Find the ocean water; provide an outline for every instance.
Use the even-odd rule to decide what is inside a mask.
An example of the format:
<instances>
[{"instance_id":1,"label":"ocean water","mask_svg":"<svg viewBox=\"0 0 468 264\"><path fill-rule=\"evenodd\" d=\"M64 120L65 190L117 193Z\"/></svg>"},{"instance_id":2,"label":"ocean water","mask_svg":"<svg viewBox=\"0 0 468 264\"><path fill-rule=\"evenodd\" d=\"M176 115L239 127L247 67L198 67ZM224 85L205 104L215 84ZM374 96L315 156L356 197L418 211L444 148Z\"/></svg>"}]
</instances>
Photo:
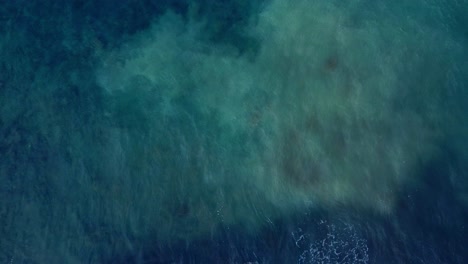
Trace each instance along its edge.
<instances>
[{"instance_id":1,"label":"ocean water","mask_svg":"<svg viewBox=\"0 0 468 264\"><path fill-rule=\"evenodd\" d=\"M468 219L468 14L467 0L365 1L247 0L73 1L17 1L4 1L0 7L0 263L468 263Z\"/></svg>"}]
</instances>

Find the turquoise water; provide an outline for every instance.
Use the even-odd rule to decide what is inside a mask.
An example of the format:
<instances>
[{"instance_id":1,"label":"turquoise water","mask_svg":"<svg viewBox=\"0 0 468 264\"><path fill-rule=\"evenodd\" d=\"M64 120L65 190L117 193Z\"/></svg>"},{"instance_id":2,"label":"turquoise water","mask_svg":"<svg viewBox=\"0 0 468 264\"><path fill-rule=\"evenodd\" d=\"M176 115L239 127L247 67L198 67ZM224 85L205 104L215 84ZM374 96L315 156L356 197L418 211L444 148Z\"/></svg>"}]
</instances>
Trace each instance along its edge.
<instances>
[{"instance_id":1,"label":"turquoise water","mask_svg":"<svg viewBox=\"0 0 468 264\"><path fill-rule=\"evenodd\" d=\"M454 1L291 1L281 0L261 1L81 1L7 1L0 8L0 263L466 263L468 204L468 124L466 99L468 95L468 1Z\"/></svg>"}]
</instances>

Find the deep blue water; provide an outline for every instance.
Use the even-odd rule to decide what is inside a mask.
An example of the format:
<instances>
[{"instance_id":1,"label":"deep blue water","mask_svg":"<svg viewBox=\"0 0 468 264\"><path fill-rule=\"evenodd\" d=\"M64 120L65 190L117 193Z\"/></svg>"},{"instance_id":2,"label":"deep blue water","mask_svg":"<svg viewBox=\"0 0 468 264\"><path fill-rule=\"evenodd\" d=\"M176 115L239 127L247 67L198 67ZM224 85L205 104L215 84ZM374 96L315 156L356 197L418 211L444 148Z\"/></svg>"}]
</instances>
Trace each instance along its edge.
<instances>
[{"instance_id":1,"label":"deep blue water","mask_svg":"<svg viewBox=\"0 0 468 264\"><path fill-rule=\"evenodd\" d=\"M468 4L467 0L423 1L286 1L144 0L104 1L4 1L0 7L0 263L468 263L468 104Z\"/></svg>"}]
</instances>

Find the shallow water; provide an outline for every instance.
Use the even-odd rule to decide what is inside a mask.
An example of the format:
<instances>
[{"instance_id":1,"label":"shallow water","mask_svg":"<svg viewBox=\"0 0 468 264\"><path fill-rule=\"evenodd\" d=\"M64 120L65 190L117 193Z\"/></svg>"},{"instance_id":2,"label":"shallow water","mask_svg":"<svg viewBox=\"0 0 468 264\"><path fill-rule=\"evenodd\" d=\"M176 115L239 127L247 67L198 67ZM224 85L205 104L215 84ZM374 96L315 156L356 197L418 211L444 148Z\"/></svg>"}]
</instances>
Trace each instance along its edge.
<instances>
[{"instance_id":1,"label":"shallow water","mask_svg":"<svg viewBox=\"0 0 468 264\"><path fill-rule=\"evenodd\" d=\"M449 1L329 1L187 1L74 1L10 1L0 7L0 263L466 263L468 208L468 101L468 1Z\"/></svg>"}]
</instances>

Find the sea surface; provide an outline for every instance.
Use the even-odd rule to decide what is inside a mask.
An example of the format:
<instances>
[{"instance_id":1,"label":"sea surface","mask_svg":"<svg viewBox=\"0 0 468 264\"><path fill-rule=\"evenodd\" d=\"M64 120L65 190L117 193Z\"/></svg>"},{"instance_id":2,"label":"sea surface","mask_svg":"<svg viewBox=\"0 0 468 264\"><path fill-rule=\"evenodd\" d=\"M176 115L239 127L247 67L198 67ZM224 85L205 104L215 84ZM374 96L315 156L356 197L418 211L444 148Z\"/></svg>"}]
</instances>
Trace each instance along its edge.
<instances>
[{"instance_id":1,"label":"sea surface","mask_svg":"<svg viewBox=\"0 0 468 264\"><path fill-rule=\"evenodd\" d=\"M5 0L0 3L0 263L331 263L468 263L468 63L468 0L416 0L412 1L360 0L154 0L67 0L61 1Z\"/></svg>"}]
</instances>

